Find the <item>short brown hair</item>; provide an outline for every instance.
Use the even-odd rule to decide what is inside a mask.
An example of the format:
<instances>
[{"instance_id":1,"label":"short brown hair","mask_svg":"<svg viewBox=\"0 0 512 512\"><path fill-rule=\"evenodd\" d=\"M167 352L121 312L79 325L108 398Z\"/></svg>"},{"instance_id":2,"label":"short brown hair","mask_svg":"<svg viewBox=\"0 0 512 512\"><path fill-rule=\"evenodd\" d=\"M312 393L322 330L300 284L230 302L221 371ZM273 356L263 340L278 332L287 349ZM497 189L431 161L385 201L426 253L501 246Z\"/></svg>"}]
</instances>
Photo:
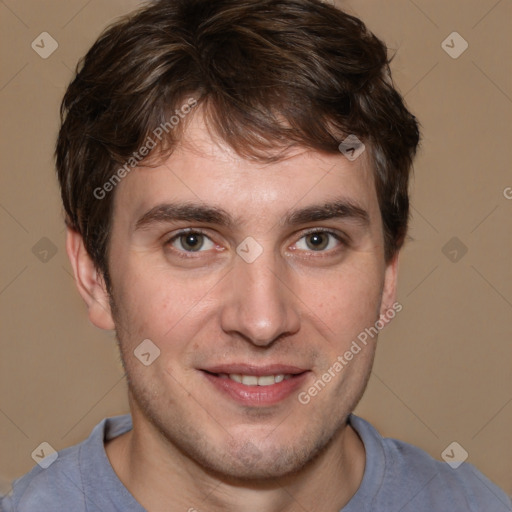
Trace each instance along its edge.
<instances>
[{"instance_id":1,"label":"short brown hair","mask_svg":"<svg viewBox=\"0 0 512 512\"><path fill-rule=\"evenodd\" d=\"M360 20L318 0L159 0L120 20L103 33L78 65L77 74L68 88L61 106L62 123L56 149L57 168L68 225L82 235L87 250L108 283L108 244L114 192L100 198L94 191L108 182L145 142L157 126L161 126L189 97L204 107L208 126L243 158L275 162L288 149L299 146L335 154L341 140L350 133L356 135L370 150L385 239L385 257L388 262L402 246L406 234L409 213L408 182L413 159L419 140L418 124L393 86L386 47ZM167 132L152 154L170 153L184 131L184 121Z\"/></svg>"}]
</instances>

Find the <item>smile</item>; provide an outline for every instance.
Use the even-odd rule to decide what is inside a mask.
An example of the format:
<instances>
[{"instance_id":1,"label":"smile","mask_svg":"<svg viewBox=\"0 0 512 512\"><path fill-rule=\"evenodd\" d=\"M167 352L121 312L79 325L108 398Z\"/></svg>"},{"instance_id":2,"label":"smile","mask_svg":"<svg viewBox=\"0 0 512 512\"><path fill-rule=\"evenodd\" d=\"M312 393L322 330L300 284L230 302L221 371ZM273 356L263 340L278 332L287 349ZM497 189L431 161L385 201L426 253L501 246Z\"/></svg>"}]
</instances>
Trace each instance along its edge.
<instances>
[{"instance_id":1,"label":"smile","mask_svg":"<svg viewBox=\"0 0 512 512\"><path fill-rule=\"evenodd\" d=\"M215 394L222 398L245 406L254 407L270 406L278 404L284 401L291 395L295 395L298 390L303 387L310 371L289 367L281 367L274 369L269 367L259 368L224 368L219 369L223 371L201 370L209 385Z\"/></svg>"},{"instance_id":2,"label":"smile","mask_svg":"<svg viewBox=\"0 0 512 512\"><path fill-rule=\"evenodd\" d=\"M269 386L283 381L292 378L292 374L282 374L259 376L253 375L231 374L218 374L218 378L228 378L234 381L242 384L246 386Z\"/></svg>"}]
</instances>

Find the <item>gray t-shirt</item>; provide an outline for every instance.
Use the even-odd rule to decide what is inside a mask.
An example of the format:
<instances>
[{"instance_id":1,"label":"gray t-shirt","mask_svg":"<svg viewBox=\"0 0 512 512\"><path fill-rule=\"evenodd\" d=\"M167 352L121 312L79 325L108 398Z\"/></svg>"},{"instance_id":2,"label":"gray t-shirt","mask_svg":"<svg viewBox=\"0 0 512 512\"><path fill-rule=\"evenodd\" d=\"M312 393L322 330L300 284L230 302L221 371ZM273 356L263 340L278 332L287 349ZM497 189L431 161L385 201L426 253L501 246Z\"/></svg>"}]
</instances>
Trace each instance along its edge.
<instances>
[{"instance_id":1,"label":"gray t-shirt","mask_svg":"<svg viewBox=\"0 0 512 512\"><path fill-rule=\"evenodd\" d=\"M363 441L366 452L366 463L363 480L357 492L341 512L512 512L512 505L507 495L471 465L463 462L456 470L444 462L437 461L418 448L395 439L383 438L369 423L352 414L348 419ZM55 461L45 469L38 465L26 475L14 482L12 493L0 500L0 511L9 512L144 512L143 508L134 498L117 477L109 462L104 449L104 442L132 429L131 417L126 415L105 419L94 428L89 438L80 444L61 451Z\"/></svg>"}]
</instances>

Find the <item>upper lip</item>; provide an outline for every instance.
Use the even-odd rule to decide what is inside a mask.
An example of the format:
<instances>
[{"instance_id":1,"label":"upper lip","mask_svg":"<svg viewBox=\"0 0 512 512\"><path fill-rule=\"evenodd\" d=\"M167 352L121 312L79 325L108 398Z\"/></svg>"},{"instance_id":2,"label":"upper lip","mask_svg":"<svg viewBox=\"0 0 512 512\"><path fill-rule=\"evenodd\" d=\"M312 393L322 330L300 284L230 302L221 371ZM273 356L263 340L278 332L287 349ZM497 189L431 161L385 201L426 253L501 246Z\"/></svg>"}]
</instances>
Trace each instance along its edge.
<instances>
[{"instance_id":1,"label":"upper lip","mask_svg":"<svg viewBox=\"0 0 512 512\"><path fill-rule=\"evenodd\" d=\"M296 366L279 364L271 364L263 366L257 366L253 364L237 363L231 364L222 364L199 369L216 374L235 374L261 376L285 374L290 374L294 375L302 373L308 370Z\"/></svg>"}]
</instances>

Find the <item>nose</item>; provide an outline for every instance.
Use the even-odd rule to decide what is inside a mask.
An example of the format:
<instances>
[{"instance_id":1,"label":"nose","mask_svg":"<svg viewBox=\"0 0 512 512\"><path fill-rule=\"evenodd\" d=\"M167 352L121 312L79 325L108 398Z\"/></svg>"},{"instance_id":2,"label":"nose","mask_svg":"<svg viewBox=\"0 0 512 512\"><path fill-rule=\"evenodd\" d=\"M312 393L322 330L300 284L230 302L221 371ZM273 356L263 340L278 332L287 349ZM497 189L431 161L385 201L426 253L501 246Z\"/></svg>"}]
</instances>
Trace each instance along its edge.
<instances>
[{"instance_id":1,"label":"nose","mask_svg":"<svg viewBox=\"0 0 512 512\"><path fill-rule=\"evenodd\" d=\"M289 272L284 263L279 264L272 255L266 256L263 254L252 263L247 263L241 258L237 258L235 265L224 285L224 297L220 319L222 329L228 334L240 336L256 346L267 347L280 337L296 333L300 327L300 318L298 310L298 300L293 293L287 280Z\"/></svg>"}]
</instances>

